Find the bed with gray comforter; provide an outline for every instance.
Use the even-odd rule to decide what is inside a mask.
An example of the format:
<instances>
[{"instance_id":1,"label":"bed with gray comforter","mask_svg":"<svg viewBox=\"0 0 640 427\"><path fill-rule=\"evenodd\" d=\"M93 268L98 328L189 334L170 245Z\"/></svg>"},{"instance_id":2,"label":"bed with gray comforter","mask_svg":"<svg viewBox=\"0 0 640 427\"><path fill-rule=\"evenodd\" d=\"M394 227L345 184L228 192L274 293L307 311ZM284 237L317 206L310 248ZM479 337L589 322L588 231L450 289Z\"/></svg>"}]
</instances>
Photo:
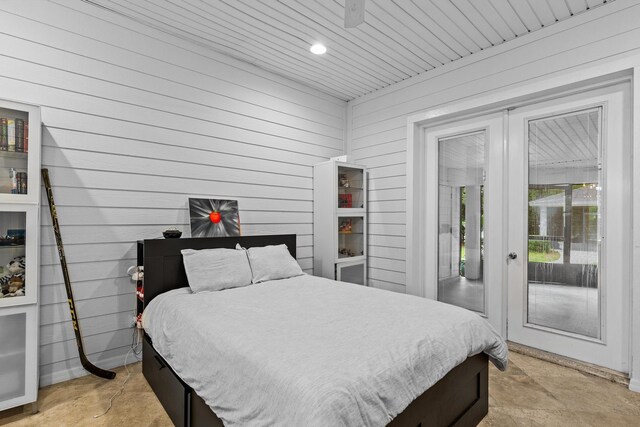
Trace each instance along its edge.
<instances>
[{"instance_id":1,"label":"bed with gray comforter","mask_svg":"<svg viewBox=\"0 0 640 427\"><path fill-rule=\"evenodd\" d=\"M473 312L436 301L304 275L288 279L270 281L245 287L194 294L187 288L173 290L157 296L144 311L143 324L156 349L183 380L196 391L227 426L273 425L324 426L385 425L425 391L470 356L484 351L499 369L505 370L507 362L507 345L488 322Z\"/></svg>"}]
</instances>

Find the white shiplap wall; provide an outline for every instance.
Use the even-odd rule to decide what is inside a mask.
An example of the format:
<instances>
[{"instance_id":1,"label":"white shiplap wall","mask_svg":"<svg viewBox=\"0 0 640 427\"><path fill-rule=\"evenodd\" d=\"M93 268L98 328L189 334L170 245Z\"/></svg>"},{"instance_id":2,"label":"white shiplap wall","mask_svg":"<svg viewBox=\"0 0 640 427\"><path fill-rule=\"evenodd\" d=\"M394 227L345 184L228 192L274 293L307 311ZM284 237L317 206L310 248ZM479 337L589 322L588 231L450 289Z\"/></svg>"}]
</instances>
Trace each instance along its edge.
<instances>
[{"instance_id":1,"label":"white shiplap wall","mask_svg":"<svg viewBox=\"0 0 640 427\"><path fill-rule=\"evenodd\" d=\"M187 197L238 198L243 234L298 233L298 261L308 273L312 267L312 165L343 152L345 102L185 41L137 24L77 0L40 1L5 1L0 4L0 97L43 106L43 166L49 168L87 352L91 360L103 367L121 365L132 339L130 325L134 304L134 287L126 275L127 268L135 263L135 240L160 236L162 230L175 225L188 233ZM41 211L41 323L40 372L42 385L84 373L79 364L51 225L46 208Z\"/></svg>"},{"instance_id":2,"label":"white shiplap wall","mask_svg":"<svg viewBox=\"0 0 640 427\"><path fill-rule=\"evenodd\" d=\"M347 116L351 118L348 124L348 151L353 155L354 161L370 167L369 203L369 269L370 285L405 293L406 179L406 153L407 119L410 115L526 84L554 75L640 53L640 4L634 0L617 0L598 9L468 57L349 102Z\"/></svg>"}]
</instances>

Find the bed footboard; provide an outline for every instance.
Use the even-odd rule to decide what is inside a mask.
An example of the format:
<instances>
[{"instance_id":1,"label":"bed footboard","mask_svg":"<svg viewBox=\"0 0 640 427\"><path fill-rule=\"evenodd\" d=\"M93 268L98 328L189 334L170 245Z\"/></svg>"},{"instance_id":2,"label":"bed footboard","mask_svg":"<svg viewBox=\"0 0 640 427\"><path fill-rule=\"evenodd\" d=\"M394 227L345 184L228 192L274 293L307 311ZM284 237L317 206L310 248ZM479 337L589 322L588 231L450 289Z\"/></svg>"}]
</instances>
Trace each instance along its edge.
<instances>
[{"instance_id":1,"label":"bed footboard","mask_svg":"<svg viewBox=\"0 0 640 427\"><path fill-rule=\"evenodd\" d=\"M476 426L488 412L488 355L481 353L468 359L452 370L443 378L416 399L387 426L391 427L437 427L452 426L459 427Z\"/></svg>"}]
</instances>

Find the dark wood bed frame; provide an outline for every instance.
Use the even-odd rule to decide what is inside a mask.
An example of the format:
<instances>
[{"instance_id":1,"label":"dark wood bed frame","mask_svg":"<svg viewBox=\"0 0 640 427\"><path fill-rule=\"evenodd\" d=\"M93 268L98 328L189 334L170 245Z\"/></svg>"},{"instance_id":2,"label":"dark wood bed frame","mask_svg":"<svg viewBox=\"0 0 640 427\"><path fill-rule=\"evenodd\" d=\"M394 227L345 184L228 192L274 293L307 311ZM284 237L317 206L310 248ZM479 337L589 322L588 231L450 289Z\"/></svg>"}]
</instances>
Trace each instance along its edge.
<instances>
[{"instance_id":1,"label":"dark wood bed frame","mask_svg":"<svg viewBox=\"0 0 640 427\"><path fill-rule=\"evenodd\" d=\"M452 370L443 378L417 398L401 413L387 425L394 427L462 426L476 426L488 412L488 357L482 353L469 358ZM188 285L180 249L235 248L237 243L246 248L286 243L292 256L296 258L296 235L264 235L236 237L145 240L142 254L144 267L144 306L161 293ZM200 396L187 384L182 381L160 354L154 348L150 338L145 334L143 345L143 374L175 425L179 427L223 426L222 422Z\"/></svg>"}]
</instances>

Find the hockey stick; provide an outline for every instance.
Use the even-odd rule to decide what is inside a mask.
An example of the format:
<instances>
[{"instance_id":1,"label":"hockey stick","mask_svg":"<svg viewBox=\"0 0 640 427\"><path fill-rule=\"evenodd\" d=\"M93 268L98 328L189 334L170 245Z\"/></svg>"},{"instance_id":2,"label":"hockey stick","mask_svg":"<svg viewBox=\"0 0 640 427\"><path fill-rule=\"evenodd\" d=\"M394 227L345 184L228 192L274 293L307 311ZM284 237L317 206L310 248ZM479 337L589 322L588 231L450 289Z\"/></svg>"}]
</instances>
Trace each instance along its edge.
<instances>
[{"instance_id":1,"label":"hockey stick","mask_svg":"<svg viewBox=\"0 0 640 427\"><path fill-rule=\"evenodd\" d=\"M92 364L87 358L85 354L77 316L75 308L75 304L64 251L57 214L47 168L41 170L47 196L56 242L66 290L71 316L72 323L78 348L80 361L85 370L92 374L105 379L115 379L116 372L104 370Z\"/></svg>"}]
</instances>

